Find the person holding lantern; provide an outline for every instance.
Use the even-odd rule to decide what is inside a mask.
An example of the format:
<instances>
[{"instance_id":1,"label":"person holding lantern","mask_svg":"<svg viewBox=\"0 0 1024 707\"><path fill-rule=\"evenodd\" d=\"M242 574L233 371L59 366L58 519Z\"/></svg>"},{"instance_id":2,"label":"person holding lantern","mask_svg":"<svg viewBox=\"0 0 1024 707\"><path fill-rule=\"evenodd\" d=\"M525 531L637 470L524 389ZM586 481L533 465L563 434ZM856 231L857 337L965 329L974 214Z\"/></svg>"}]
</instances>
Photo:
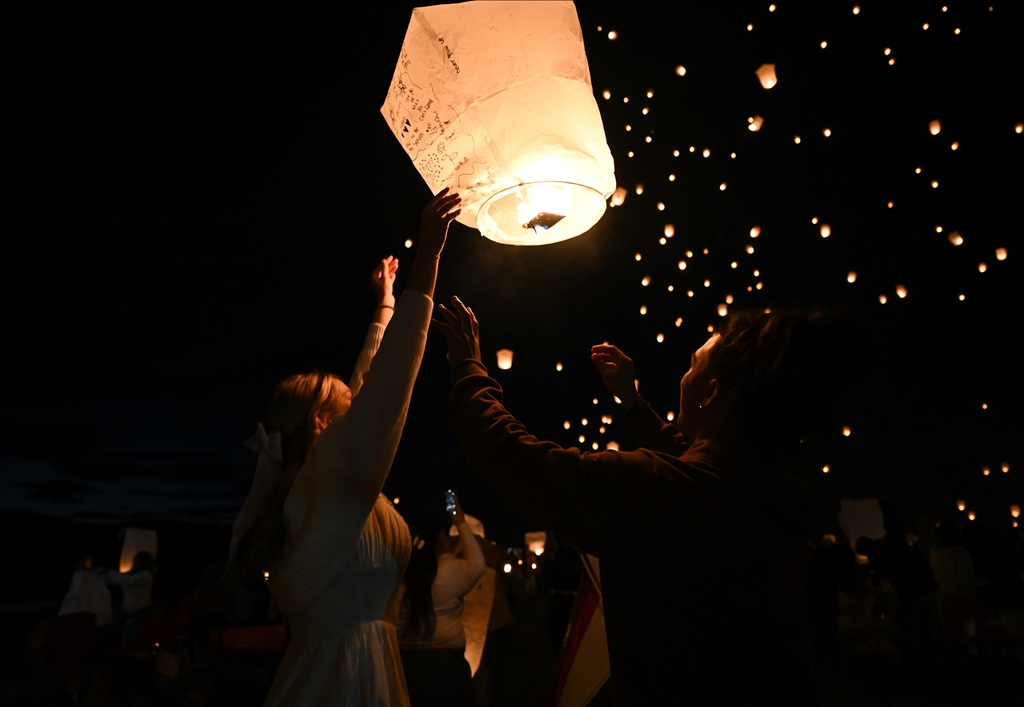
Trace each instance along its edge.
<instances>
[{"instance_id":1,"label":"person holding lantern","mask_svg":"<svg viewBox=\"0 0 1024 707\"><path fill-rule=\"evenodd\" d=\"M271 397L265 421L248 445L260 454L253 486L236 522L229 551L233 574L264 577L276 602L290 622L291 637L265 705L331 704L409 705L395 628L397 613L396 589L409 559L411 542L406 524L380 492L397 449L426 340L439 259L450 223L459 213L459 197L445 190L433 198L422 213L418 249L406 290L396 305L392 289L399 261L389 256L374 270L371 280L379 305L348 386L334 375L319 372L294 376L279 384Z\"/></svg>"},{"instance_id":2,"label":"person holding lantern","mask_svg":"<svg viewBox=\"0 0 1024 707\"><path fill-rule=\"evenodd\" d=\"M534 438L502 405L502 391L481 362L478 323L470 308L454 297L450 309L440 305L433 324L446 335L453 382L451 397L456 435L474 470L518 509L600 559L613 700L618 704L762 704L771 699L787 705L817 703L811 672L810 636L804 590L814 518L797 482L784 471L805 437L827 430L836 404L855 386L864 365L857 323L822 311L764 310L734 313L720 335L715 334L693 354L680 384L680 409L676 425L665 423L637 393L632 361L614 345L593 346L592 359L609 391L620 399L641 447L635 451L586 453Z\"/></svg>"}]
</instances>

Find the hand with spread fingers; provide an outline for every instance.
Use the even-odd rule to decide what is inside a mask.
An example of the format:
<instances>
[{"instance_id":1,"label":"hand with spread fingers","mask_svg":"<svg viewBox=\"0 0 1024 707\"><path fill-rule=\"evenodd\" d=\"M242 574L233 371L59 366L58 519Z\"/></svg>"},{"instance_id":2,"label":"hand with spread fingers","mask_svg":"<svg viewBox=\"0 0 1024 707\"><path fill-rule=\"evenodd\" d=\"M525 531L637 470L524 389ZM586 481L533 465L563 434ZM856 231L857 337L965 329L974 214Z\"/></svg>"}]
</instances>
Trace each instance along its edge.
<instances>
[{"instance_id":1,"label":"hand with spread fingers","mask_svg":"<svg viewBox=\"0 0 1024 707\"><path fill-rule=\"evenodd\" d=\"M598 345L592 347L592 361L599 372L607 389L615 396L619 398L627 410L641 399L636 387L634 366L632 360L616 347L611 345Z\"/></svg>"},{"instance_id":2,"label":"hand with spread fingers","mask_svg":"<svg viewBox=\"0 0 1024 707\"><path fill-rule=\"evenodd\" d=\"M395 303L393 288L400 260L392 255L380 261L371 274L370 281L375 300L378 305L394 307Z\"/></svg>"},{"instance_id":3,"label":"hand with spread fingers","mask_svg":"<svg viewBox=\"0 0 1024 707\"><path fill-rule=\"evenodd\" d=\"M421 213L419 250L436 255L442 251L446 238L449 225L461 212L461 208L455 208L461 201L461 197L456 193L450 193L447 187L434 196Z\"/></svg>"},{"instance_id":4,"label":"hand with spread fingers","mask_svg":"<svg viewBox=\"0 0 1024 707\"><path fill-rule=\"evenodd\" d=\"M481 361L479 341L479 325L473 312L463 303L458 298L453 296L451 300L451 310L438 303L437 307L439 314L432 319L432 324L444 334L448 343L448 359L453 368L460 363L466 360Z\"/></svg>"}]
</instances>

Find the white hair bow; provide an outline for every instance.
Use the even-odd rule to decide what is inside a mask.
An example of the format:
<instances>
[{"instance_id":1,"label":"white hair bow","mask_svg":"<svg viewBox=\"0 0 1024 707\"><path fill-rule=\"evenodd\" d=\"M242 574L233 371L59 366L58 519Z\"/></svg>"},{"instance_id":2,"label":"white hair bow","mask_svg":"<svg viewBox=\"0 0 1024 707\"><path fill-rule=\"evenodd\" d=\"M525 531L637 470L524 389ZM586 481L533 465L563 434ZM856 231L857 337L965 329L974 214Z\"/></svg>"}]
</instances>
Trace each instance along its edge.
<instances>
[{"instance_id":1,"label":"white hair bow","mask_svg":"<svg viewBox=\"0 0 1024 707\"><path fill-rule=\"evenodd\" d=\"M234 524L229 549L229 564L234 561L240 541L253 525L264 508L267 501L277 488L284 475L282 441L280 432L268 433L262 424L258 422L255 436L242 443L246 447L259 454L253 484Z\"/></svg>"}]
</instances>

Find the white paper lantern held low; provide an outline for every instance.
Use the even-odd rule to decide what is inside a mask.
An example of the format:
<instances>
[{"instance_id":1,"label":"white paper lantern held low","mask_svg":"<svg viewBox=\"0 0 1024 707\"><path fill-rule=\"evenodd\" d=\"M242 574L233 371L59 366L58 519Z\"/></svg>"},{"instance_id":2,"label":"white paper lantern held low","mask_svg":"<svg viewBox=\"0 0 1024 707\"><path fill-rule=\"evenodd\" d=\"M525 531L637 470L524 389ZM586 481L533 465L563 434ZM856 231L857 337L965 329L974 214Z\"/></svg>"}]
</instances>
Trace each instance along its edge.
<instances>
[{"instance_id":1,"label":"white paper lantern held low","mask_svg":"<svg viewBox=\"0 0 1024 707\"><path fill-rule=\"evenodd\" d=\"M517 245L542 245L572 238L589 230L604 214L607 197L615 191L614 165L593 91L579 22L573 2L469 2L415 8L388 93L381 112L434 194L447 186L462 195L460 221L496 242Z\"/></svg>"},{"instance_id":2,"label":"white paper lantern held low","mask_svg":"<svg viewBox=\"0 0 1024 707\"><path fill-rule=\"evenodd\" d=\"M498 368L502 370L509 370L512 366L514 352L509 349L501 349L496 352L497 364Z\"/></svg>"}]
</instances>

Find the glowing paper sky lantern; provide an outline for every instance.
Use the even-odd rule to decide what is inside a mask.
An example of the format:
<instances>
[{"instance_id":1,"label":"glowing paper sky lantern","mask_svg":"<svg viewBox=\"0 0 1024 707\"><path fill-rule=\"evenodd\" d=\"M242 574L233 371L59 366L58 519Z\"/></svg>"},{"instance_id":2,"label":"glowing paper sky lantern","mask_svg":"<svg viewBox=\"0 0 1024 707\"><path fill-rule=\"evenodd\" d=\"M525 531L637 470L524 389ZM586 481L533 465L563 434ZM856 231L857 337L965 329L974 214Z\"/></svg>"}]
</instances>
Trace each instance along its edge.
<instances>
[{"instance_id":1,"label":"glowing paper sky lantern","mask_svg":"<svg viewBox=\"0 0 1024 707\"><path fill-rule=\"evenodd\" d=\"M957 506L958 510L963 511L965 510L966 506L965 501L961 500L957 500Z\"/></svg>"},{"instance_id":2,"label":"glowing paper sky lantern","mask_svg":"<svg viewBox=\"0 0 1024 707\"><path fill-rule=\"evenodd\" d=\"M459 221L497 242L518 245L545 245L577 236L591 228L605 212L605 199L615 191L614 167L593 91L579 22L573 2L468 2L414 8L397 66L381 112L433 193L450 186L463 197Z\"/></svg>"},{"instance_id":3,"label":"glowing paper sky lantern","mask_svg":"<svg viewBox=\"0 0 1024 707\"><path fill-rule=\"evenodd\" d=\"M612 207L621 206L624 202L627 195L626 189L622 187L618 187L613 193L609 202L609 206Z\"/></svg>"},{"instance_id":4,"label":"glowing paper sky lantern","mask_svg":"<svg viewBox=\"0 0 1024 707\"><path fill-rule=\"evenodd\" d=\"M496 352L497 362L498 368L502 370L507 370L511 368L513 359L514 352L509 349L501 349Z\"/></svg>"},{"instance_id":5,"label":"glowing paper sky lantern","mask_svg":"<svg viewBox=\"0 0 1024 707\"><path fill-rule=\"evenodd\" d=\"M761 116L755 116L748 119L748 129L754 132L759 131L764 121Z\"/></svg>"},{"instance_id":6,"label":"glowing paper sky lantern","mask_svg":"<svg viewBox=\"0 0 1024 707\"><path fill-rule=\"evenodd\" d=\"M1020 507L1015 504L1010 506L1010 512L1012 517L1016 518L1020 516Z\"/></svg>"},{"instance_id":7,"label":"glowing paper sky lantern","mask_svg":"<svg viewBox=\"0 0 1024 707\"><path fill-rule=\"evenodd\" d=\"M1006 260L1007 256L1007 248L998 248L995 250L996 260L1001 261Z\"/></svg>"},{"instance_id":8,"label":"glowing paper sky lantern","mask_svg":"<svg viewBox=\"0 0 1024 707\"><path fill-rule=\"evenodd\" d=\"M929 124L929 130L930 134L934 135L938 135L941 130L941 122L938 120L932 120Z\"/></svg>"},{"instance_id":9,"label":"glowing paper sky lantern","mask_svg":"<svg viewBox=\"0 0 1024 707\"><path fill-rule=\"evenodd\" d=\"M546 532L542 531L535 532L529 532L525 533L525 543L529 552L538 556L544 553L546 542Z\"/></svg>"},{"instance_id":10,"label":"glowing paper sky lantern","mask_svg":"<svg viewBox=\"0 0 1024 707\"><path fill-rule=\"evenodd\" d=\"M777 83L777 79L774 64L764 64L756 70L756 74L763 88L770 89Z\"/></svg>"},{"instance_id":11,"label":"glowing paper sky lantern","mask_svg":"<svg viewBox=\"0 0 1024 707\"><path fill-rule=\"evenodd\" d=\"M959 246L963 243L963 239L961 235L956 231L954 231L949 234L948 238L949 242L955 246Z\"/></svg>"}]
</instances>

